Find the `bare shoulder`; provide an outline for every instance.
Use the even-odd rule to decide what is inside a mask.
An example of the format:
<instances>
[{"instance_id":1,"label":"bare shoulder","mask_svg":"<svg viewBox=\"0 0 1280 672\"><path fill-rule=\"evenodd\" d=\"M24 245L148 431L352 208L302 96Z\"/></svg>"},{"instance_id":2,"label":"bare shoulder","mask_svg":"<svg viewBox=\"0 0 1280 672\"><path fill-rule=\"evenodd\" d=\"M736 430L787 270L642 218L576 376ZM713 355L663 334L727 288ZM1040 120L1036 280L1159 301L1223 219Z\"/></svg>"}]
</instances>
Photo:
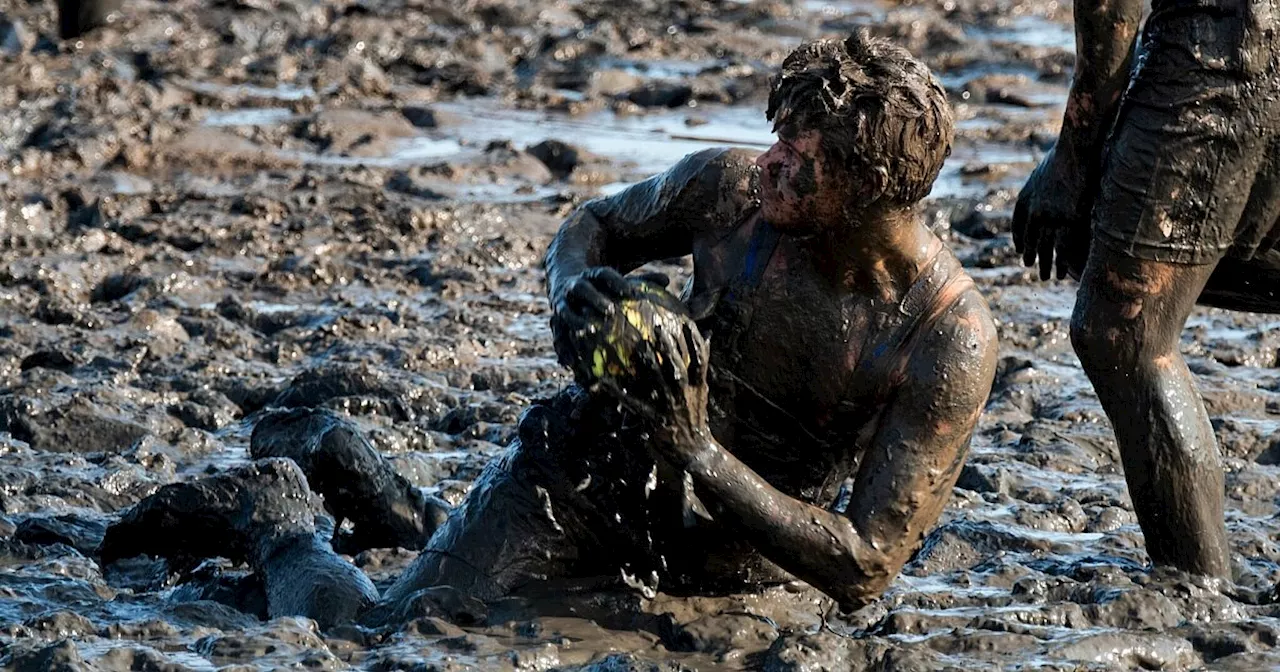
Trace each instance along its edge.
<instances>
[{"instance_id":1,"label":"bare shoulder","mask_svg":"<svg viewBox=\"0 0 1280 672\"><path fill-rule=\"evenodd\" d=\"M697 178L686 196L691 207L705 209L709 218L705 230L714 230L736 223L744 212L759 205L759 171L755 163L755 153L741 148L714 148L691 154L685 160L697 166Z\"/></svg>"},{"instance_id":2,"label":"bare shoulder","mask_svg":"<svg viewBox=\"0 0 1280 672\"><path fill-rule=\"evenodd\" d=\"M712 171L718 173L718 181L733 184L745 185L752 180L758 179L758 169L755 164L756 152L743 148L715 148L692 154L691 157L705 154L707 158L707 167Z\"/></svg>"},{"instance_id":3,"label":"bare shoulder","mask_svg":"<svg viewBox=\"0 0 1280 672\"><path fill-rule=\"evenodd\" d=\"M752 207L758 207L759 181L758 169L754 164L754 153L742 148L710 148L689 154L666 170L613 195L591 201L587 205L596 215L606 217L618 215L629 221L659 218L696 234L715 232L733 225Z\"/></svg>"},{"instance_id":4,"label":"bare shoulder","mask_svg":"<svg viewBox=\"0 0 1280 672\"><path fill-rule=\"evenodd\" d=\"M987 302L976 287L970 287L922 334L912 353L907 384L921 391L928 391L939 403L972 410L973 405L985 406L995 374L998 357L998 340L996 327Z\"/></svg>"}]
</instances>

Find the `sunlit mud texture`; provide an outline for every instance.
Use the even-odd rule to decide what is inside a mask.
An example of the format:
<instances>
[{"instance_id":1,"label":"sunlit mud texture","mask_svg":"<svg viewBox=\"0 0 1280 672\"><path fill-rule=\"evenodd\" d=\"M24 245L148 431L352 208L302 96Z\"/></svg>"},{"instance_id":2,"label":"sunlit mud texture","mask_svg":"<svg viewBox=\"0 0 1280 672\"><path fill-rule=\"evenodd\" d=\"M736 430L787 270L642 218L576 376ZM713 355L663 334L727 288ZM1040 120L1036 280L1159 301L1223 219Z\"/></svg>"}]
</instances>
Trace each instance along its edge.
<instances>
[{"instance_id":1,"label":"sunlit mud texture","mask_svg":"<svg viewBox=\"0 0 1280 672\"><path fill-rule=\"evenodd\" d=\"M1067 342L1073 283L1039 283L1016 262L1007 228L1015 189L1054 138L1073 62L1069 6L1043 0L926 0L906 6L865 2L390 0L134 0L110 27L60 44L53 1L0 0L0 528L0 665L12 670L277 668L622 670L1263 669L1280 664L1276 594L1280 386L1278 325L1260 316L1198 309L1182 341L1227 459L1227 514L1235 581L1221 585L1149 570L1108 423ZM899 41L938 72L958 116L958 141L924 213L970 269L999 319L1002 364L969 461L940 524L882 600L846 619L829 615L830 603L801 585L733 598L680 598L630 589L560 593L552 600L479 605L442 591L414 601L399 625L381 628L270 616L262 576L229 559L132 557L108 563L97 550L107 524L166 484L245 467L254 423L275 409L319 407L355 424L403 481L456 504L485 463L514 437L516 417L531 399L559 391L571 378L553 359L539 259L560 220L582 199L615 190L705 146L769 143L762 102L770 73L799 41L861 26ZM364 551L347 558L384 591L417 553L409 548ZM312 529L346 539L326 502L297 500ZM278 457L258 473L288 480L299 476ZM679 277L689 269L675 262L659 267Z\"/></svg>"}]
</instances>

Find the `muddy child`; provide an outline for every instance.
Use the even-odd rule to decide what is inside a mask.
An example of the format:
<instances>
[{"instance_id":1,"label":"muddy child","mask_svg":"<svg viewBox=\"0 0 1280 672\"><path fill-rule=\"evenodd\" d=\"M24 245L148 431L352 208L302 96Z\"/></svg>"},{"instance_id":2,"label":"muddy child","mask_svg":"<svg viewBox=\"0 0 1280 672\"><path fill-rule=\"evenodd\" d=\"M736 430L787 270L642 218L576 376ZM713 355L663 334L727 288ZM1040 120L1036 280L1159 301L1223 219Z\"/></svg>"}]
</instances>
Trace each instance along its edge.
<instances>
[{"instance_id":1,"label":"muddy child","mask_svg":"<svg viewBox=\"0 0 1280 672\"><path fill-rule=\"evenodd\" d=\"M1059 140L1020 193L1014 217L1014 238L1028 265L1038 262L1042 279L1056 266L1059 278L1069 272L1081 280L1071 328L1072 343L1115 430L1130 493L1152 562L1202 574L1226 576L1230 567L1223 508L1223 470L1209 418L1179 348L1181 331L1195 303L1257 312L1280 312L1280 85L1280 54L1273 1L1155 0L1133 59L1143 5L1140 0L1090 1L1075 4L1078 61Z\"/></svg>"},{"instance_id":2,"label":"muddy child","mask_svg":"<svg viewBox=\"0 0 1280 672\"><path fill-rule=\"evenodd\" d=\"M544 258L557 352L583 382L529 408L520 419L518 440L489 464L461 505L437 526L433 507L406 494L385 498L367 521L408 515L408 523L368 535L380 542L422 530L420 558L379 599L368 587L325 594L348 597L361 608L399 604L425 588L446 585L481 600L545 590L550 579L600 577L675 593L742 591L799 578L852 609L883 593L943 511L993 381L998 345L987 305L946 246L924 224L916 211L950 152L954 123L942 87L921 63L893 44L856 33L847 39L806 43L787 57L772 86L767 112L778 142L758 157L738 149L705 150L615 195L585 203L565 221ZM281 515L256 516L245 509L270 511L268 492L305 490L280 462L265 461L235 477L259 493L239 500L232 532L244 554L280 586L352 582L326 546L283 538ZM312 488L355 488L388 468L357 434L331 441L336 425L307 410L271 416L254 431L254 455L292 457L307 471ZM105 546L116 557L143 550L146 525L181 519L174 506L146 500L111 530ZM624 276L650 261L692 254L694 274L678 298L667 294L660 279ZM336 608L320 598L289 609L322 611ZM357 510L367 497L332 497ZM390 476L378 488L399 488Z\"/></svg>"}]
</instances>

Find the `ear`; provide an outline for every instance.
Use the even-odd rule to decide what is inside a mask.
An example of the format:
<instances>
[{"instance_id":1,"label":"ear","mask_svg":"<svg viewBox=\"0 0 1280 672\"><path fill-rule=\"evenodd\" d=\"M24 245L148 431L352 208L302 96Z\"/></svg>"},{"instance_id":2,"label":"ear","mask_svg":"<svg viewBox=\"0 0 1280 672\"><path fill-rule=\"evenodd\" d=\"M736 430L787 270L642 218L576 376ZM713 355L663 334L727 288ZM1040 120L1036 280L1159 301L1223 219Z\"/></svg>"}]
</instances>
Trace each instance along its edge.
<instances>
[{"instance_id":1,"label":"ear","mask_svg":"<svg viewBox=\"0 0 1280 672\"><path fill-rule=\"evenodd\" d=\"M866 173L862 189L862 196L865 202L872 203L879 201L888 191L890 186L889 171L884 165L876 164Z\"/></svg>"}]
</instances>

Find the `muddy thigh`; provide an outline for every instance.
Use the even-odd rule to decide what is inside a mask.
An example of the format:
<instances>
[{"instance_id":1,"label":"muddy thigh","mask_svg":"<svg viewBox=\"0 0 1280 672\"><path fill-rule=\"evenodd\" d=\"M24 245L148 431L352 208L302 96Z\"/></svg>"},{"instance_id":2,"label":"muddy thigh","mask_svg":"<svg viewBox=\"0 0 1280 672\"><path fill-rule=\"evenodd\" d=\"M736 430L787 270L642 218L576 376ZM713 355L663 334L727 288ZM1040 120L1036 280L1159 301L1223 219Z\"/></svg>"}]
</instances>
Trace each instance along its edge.
<instances>
[{"instance_id":1,"label":"muddy thigh","mask_svg":"<svg viewBox=\"0 0 1280 672\"><path fill-rule=\"evenodd\" d=\"M392 603L430 586L449 585L482 599L535 591L545 579L612 575L653 584L662 567L657 542L665 528L682 526L678 503L672 500L670 484L679 480L663 472L656 459L646 454L639 427L627 427L614 402L596 401L575 385L550 400L533 405L520 417L519 439L486 467L463 502L437 531L419 558L385 595Z\"/></svg>"}]
</instances>

